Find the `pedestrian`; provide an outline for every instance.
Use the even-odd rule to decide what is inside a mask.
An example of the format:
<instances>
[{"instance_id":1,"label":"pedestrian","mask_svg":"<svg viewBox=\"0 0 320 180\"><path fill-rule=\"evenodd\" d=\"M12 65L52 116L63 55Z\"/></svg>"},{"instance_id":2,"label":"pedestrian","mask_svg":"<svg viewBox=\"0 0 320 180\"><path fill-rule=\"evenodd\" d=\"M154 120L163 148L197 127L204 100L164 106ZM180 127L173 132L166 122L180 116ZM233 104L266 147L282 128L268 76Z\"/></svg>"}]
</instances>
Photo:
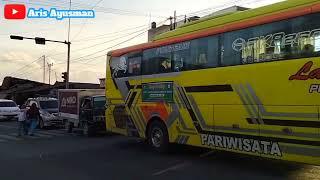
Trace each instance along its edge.
<instances>
[{"instance_id":1,"label":"pedestrian","mask_svg":"<svg viewBox=\"0 0 320 180\"><path fill-rule=\"evenodd\" d=\"M27 112L27 117L30 122L29 134L30 136L34 136L34 131L38 123L38 122L40 115L39 109L37 107L35 103L33 103L30 108Z\"/></svg>"},{"instance_id":2,"label":"pedestrian","mask_svg":"<svg viewBox=\"0 0 320 180\"><path fill-rule=\"evenodd\" d=\"M20 112L18 118L18 136L21 136L22 134L27 135L26 120L26 109L24 105L23 104L20 108Z\"/></svg>"}]
</instances>

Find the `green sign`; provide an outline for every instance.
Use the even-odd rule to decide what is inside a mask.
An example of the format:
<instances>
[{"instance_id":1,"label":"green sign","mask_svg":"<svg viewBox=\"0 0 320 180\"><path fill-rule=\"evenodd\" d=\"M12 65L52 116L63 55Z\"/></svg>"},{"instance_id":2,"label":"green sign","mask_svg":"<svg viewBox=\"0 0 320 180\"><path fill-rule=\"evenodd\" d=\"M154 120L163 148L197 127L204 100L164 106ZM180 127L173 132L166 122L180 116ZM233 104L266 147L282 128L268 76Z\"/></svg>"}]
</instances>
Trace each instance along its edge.
<instances>
[{"instance_id":1,"label":"green sign","mask_svg":"<svg viewBox=\"0 0 320 180\"><path fill-rule=\"evenodd\" d=\"M171 82L163 82L159 83L150 83L142 84L142 101L145 102L173 102L173 83Z\"/></svg>"}]
</instances>

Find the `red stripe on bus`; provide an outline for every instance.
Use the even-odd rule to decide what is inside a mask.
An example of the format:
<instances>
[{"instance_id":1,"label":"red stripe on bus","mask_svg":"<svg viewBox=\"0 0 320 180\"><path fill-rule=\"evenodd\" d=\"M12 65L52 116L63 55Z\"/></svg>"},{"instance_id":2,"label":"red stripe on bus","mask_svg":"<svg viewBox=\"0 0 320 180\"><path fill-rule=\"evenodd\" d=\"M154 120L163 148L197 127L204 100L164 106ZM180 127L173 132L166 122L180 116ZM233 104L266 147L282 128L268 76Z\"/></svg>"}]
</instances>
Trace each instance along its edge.
<instances>
[{"instance_id":1,"label":"red stripe on bus","mask_svg":"<svg viewBox=\"0 0 320 180\"><path fill-rule=\"evenodd\" d=\"M144 120L148 121L152 118L155 113L160 116L158 117L164 121L166 121L168 119L169 115L169 113L166 108L164 103L155 103L157 104L148 105L144 105L140 106L141 110L143 114L146 119Z\"/></svg>"},{"instance_id":2,"label":"red stripe on bus","mask_svg":"<svg viewBox=\"0 0 320 180\"><path fill-rule=\"evenodd\" d=\"M300 8L296 8L288 11L269 15L262 16L252 19L225 25L222 27L215 27L210 29L202 30L199 32L194 32L190 34L180 36L154 42L141 44L125 48L112 51L111 54L114 57L118 57L127 53L134 51L139 51L147 49L154 48L167 45L181 42L209 36L213 35L232 31L251 27L255 26L269 23L288 19L314 13L316 12L320 12L320 4L315 4L310 6Z\"/></svg>"}]
</instances>

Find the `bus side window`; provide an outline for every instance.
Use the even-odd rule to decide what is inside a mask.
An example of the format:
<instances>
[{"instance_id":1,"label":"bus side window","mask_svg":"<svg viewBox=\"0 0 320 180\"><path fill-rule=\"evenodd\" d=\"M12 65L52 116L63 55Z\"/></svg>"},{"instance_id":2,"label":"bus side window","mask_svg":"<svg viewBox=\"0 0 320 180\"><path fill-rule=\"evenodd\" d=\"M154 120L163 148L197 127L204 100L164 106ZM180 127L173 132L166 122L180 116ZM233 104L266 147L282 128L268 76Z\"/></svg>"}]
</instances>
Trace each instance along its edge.
<instances>
[{"instance_id":1,"label":"bus side window","mask_svg":"<svg viewBox=\"0 0 320 180\"><path fill-rule=\"evenodd\" d=\"M142 74L145 75L156 74L161 73L165 73L172 72L172 53L168 52L163 52L159 49L157 48L153 48L155 49L149 49L144 51L143 53L142 70Z\"/></svg>"},{"instance_id":2,"label":"bus side window","mask_svg":"<svg viewBox=\"0 0 320 180\"><path fill-rule=\"evenodd\" d=\"M129 64L128 73L132 76L136 76L141 74L141 57L138 57L134 58L129 58Z\"/></svg>"},{"instance_id":3,"label":"bus side window","mask_svg":"<svg viewBox=\"0 0 320 180\"><path fill-rule=\"evenodd\" d=\"M186 62L191 61L189 60L190 58L190 49L185 49L187 50L183 50L175 52L174 51L173 58L173 71L176 72L182 71L186 70Z\"/></svg>"}]
</instances>

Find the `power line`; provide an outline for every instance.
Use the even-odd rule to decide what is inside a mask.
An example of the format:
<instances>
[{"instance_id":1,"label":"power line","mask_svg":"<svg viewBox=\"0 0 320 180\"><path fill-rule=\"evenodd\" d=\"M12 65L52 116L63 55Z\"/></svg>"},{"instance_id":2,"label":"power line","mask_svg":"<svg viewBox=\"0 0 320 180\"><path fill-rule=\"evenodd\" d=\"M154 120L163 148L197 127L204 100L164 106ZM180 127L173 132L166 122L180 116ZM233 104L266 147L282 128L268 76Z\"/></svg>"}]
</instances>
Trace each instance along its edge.
<instances>
[{"instance_id":1,"label":"power line","mask_svg":"<svg viewBox=\"0 0 320 180\"><path fill-rule=\"evenodd\" d=\"M80 51L86 49L88 49L101 45L115 41L119 39L125 38L127 36L134 35L132 34L138 33L145 30L147 28L142 28L144 29L141 29L137 31L125 34L126 35L121 35L119 38L119 36L113 39L107 40L109 41L103 41L105 42L95 44L82 48L77 49L72 51L73 52ZM61 52L62 53L52 54L54 55L49 55L46 57L53 57L58 55L65 54L65 52Z\"/></svg>"},{"instance_id":2,"label":"power line","mask_svg":"<svg viewBox=\"0 0 320 180\"><path fill-rule=\"evenodd\" d=\"M102 34L94 36L89 36L78 40L74 40L73 42L88 41L93 40L97 40L98 38L100 39L106 36L109 37L111 35L117 34L128 31L144 27L148 26L146 25L140 25L142 26L138 26L129 28L114 32Z\"/></svg>"},{"instance_id":3,"label":"power line","mask_svg":"<svg viewBox=\"0 0 320 180\"><path fill-rule=\"evenodd\" d=\"M143 32L128 39L117 44L102 50L97 51L93 53L92 53L81 57L71 60L77 62L78 59L78 61L82 61L84 60L80 60L86 57L94 55L98 53L100 53L113 48L118 46L124 43L131 41L131 40L136 38L142 35L147 32L149 31L147 30L145 31L143 31ZM160 24L165 23L168 19L165 20L159 23Z\"/></svg>"},{"instance_id":4,"label":"power line","mask_svg":"<svg viewBox=\"0 0 320 180\"><path fill-rule=\"evenodd\" d=\"M30 63L22 67L17 70L15 70L15 72L10 74L9 76L13 76L18 72L23 70L23 69L28 67L34 63L40 61L42 57L39 57L39 58L34 61L33 61Z\"/></svg>"},{"instance_id":5,"label":"power line","mask_svg":"<svg viewBox=\"0 0 320 180\"><path fill-rule=\"evenodd\" d=\"M116 40L124 38L124 37L132 35L138 33L142 31L144 31L147 29L145 28L142 29L138 31L136 31L132 33L128 34L127 35L116 38L106 41L102 42L103 43L98 43L93 45L78 49L77 49L73 51L78 51L88 49L101 45L111 42L116 41Z\"/></svg>"},{"instance_id":6,"label":"power line","mask_svg":"<svg viewBox=\"0 0 320 180\"><path fill-rule=\"evenodd\" d=\"M82 31L86 25L86 24L88 21L88 19L85 19L83 22L81 27L79 31L72 39L72 40L79 36ZM90 8L90 10L92 10L100 4L103 0L99 0L95 5Z\"/></svg>"},{"instance_id":7,"label":"power line","mask_svg":"<svg viewBox=\"0 0 320 180\"><path fill-rule=\"evenodd\" d=\"M222 5L212 7L204 9L187 14L187 16L204 16L214 12L218 10L220 10L228 7L238 5L236 4L241 4L242 6L244 5L260 2L264 0L255 0L251 1L243 0L232 0L234 1L230 1Z\"/></svg>"},{"instance_id":8,"label":"power line","mask_svg":"<svg viewBox=\"0 0 320 180\"><path fill-rule=\"evenodd\" d=\"M104 51L109 50L118 46L125 43L130 41L140 36L141 36L147 32L148 31L145 31L141 33L128 39L117 44L107 48L103 50L98 51L94 53L88 55L75 59L74 58L74 62L76 60L79 60L75 62L77 62L85 60L86 59L81 59L84 57L90 56ZM104 55L98 56L95 58L101 57L106 55L105 53ZM89 61L87 61L87 63L95 60L97 59L93 59Z\"/></svg>"}]
</instances>

